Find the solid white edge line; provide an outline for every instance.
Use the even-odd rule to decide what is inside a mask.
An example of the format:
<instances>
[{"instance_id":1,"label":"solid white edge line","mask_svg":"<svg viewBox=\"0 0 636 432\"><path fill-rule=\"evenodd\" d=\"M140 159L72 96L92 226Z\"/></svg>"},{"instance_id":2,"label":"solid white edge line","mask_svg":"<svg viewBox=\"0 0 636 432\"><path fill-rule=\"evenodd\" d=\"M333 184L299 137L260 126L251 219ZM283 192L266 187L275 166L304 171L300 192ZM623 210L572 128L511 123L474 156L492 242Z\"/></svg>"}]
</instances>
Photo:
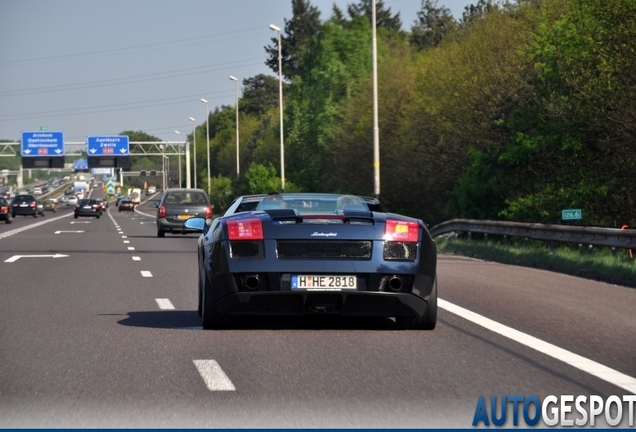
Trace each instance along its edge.
<instances>
[{"instance_id":1,"label":"solid white edge line","mask_svg":"<svg viewBox=\"0 0 636 432\"><path fill-rule=\"evenodd\" d=\"M153 277L152 273L149 271L141 271L141 275L144 277Z\"/></svg>"},{"instance_id":2,"label":"solid white edge line","mask_svg":"<svg viewBox=\"0 0 636 432\"><path fill-rule=\"evenodd\" d=\"M215 360L192 360L204 381L207 387L211 391L235 391L236 389L234 385Z\"/></svg>"},{"instance_id":3,"label":"solid white edge line","mask_svg":"<svg viewBox=\"0 0 636 432\"><path fill-rule=\"evenodd\" d=\"M517 342L563 362L567 364L590 374L598 378L628 391L633 394L636 394L636 379L599 363L541 340L537 338L504 325L483 316L439 298L438 299L438 306L443 309L494 332L511 339Z\"/></svg>"},{"instance_id":4,"label":"solid white edge line","mask_svg":"<svg viewBox=\"0 0 636 432\"><path fill-rule=\"evenodd\" d=\"M157 298L159 299L155 299L160 309L165 310L174 310L175 308L174 306L169 299L163 298Z\"/></svg>"}]
</instances>

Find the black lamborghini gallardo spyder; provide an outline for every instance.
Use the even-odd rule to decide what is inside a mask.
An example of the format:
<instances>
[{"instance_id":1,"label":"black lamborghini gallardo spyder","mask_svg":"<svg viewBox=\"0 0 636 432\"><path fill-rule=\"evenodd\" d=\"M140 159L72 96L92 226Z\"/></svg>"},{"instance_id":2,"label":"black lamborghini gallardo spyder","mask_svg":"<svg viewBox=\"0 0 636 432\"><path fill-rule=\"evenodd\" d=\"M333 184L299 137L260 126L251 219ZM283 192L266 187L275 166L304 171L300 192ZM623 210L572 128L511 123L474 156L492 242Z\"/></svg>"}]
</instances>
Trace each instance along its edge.
<instances>
[{"instance_id":1,"label":"black lamborghini gallardo spyder","mask_svg":"<svg viewBox=\"0 0 636 432\"><path fill-rule=\"evenodd\" d=\"M185 227L203 232L198 241L198 308L204 330L226 328L228 315L279 315L334 314L346 316L370 316L393 317L401 328L431 330L435 328L437 316L436 247L423 221L387 212L377 199L350 195L303 193L284 193L279 194L243 196L235 200L224 215L207 224L204 218L192 218L184 222Z\"/></svg>"}]
</instances>

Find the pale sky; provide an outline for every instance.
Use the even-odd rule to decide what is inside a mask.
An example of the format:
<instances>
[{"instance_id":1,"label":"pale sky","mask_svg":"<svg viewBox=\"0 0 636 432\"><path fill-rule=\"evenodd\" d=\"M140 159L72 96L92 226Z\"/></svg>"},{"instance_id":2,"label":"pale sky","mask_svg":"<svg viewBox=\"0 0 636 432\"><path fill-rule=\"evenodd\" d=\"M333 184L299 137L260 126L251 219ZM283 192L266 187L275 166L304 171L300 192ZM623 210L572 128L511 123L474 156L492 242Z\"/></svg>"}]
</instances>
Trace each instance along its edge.
<instances>
[{"instance_id":1,"label":"pale sky","mask_svg":"<svg viewBox=\"0 0 636 432\"><path fill-rule=\"evenodd\" d=\"M87 136L116 135L125 130L140 130L166 141L183 141L194 126L188 117L195 117L197 126L205 122L206 109L200 98L208 99L211 111L217 106L235 104L235 83L229 79L230 74L242 80L262 73L278 76L264 64L267 57L264 48L277 33L268 28L272 23L284 29L284 19L292 19L290 0L0 0L0 139L18 141L23 131L37 131L39 127L64 132L65 142L85 142ZM421 7L421 0L384 0L393 13L399 12L405 29L409 29ZM329 19L334 2L344 11L353 0L311 0L311 4L319 8L322 21ZM445 5L458 19L471 0L438 0L438 5Z\"/></svg>"}]
</instances>

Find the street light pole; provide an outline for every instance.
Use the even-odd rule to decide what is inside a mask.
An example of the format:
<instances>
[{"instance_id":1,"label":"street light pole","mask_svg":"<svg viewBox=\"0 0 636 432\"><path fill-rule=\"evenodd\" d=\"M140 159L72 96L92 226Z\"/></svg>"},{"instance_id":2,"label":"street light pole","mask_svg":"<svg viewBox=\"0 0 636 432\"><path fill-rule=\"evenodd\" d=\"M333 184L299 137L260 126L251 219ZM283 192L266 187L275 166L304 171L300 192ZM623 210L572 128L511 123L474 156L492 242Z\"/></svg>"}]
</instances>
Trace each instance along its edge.
<instances>
[{"instance_id":1,"label":"street light pole","mask_svg":"<svg viewBox=\"0 0 636 432\"><path fill-rule=\"evenodd\" d=\"M282 58L281 35L281 29L277 26L273 24L270 24L269 28L277 32L278 34L278 64L279 74L279 100L280 122L280 142L281 186L281 192L285 192L285 173L284 150L283 118L283 103L282 80Z\"/></svg>"},{"instance_id":2,"label":"street light pole","mask_svg":"<svg viewBox=\"0 0 636 432\"><path fill-rule=\"evenodd\" d=\"M165 157L166 157L164 153L164 146L163 143L160 147L162 154L162 183L163 191L167 190L166 189L166 181L165 162Z\"/></svg>"},{"instance_id":3,"label":"street light pole","mask_svg":"<svg viewBox=\"0 0 636 432\"><path fill-rule=\"evenodd\" d=\"M231 75L230 74L229 79L235 81L236 105L235 109L236 113L236 170L237 180L239 177L240 172L239 145L239 116L238 93L238 79Z\"/></svg>"},{"instance_id":4,"label":"street light pole","mask_svg":"<svg viewBox=\"0 0 636 432\"><path fill-rule=\"evenodd\" d=\"M180 136L180 132L176 130L174 131L177 135L178 156L178 168L179 184L179 188L182 188L182 184L181 165L181 153Z\"/></svg>"},{"instance_id":5,"label":"street light pole","mask_svg":"<svg viewBox=\"0 0 636 432\"><path fill-rule=\"evenodd\" d=\"M377 67L377 49L376 26L376 1L372 0L372 36L373 78L373 127L374 149L374 161L373 165L374 171L374 191L376 198L380 198L380 161L379 138L378 109L378 90Z\"/></svg>"},{"instance_id":6,"label":"street light pole","mask_svg":"<svg viewBox=\"0 0 636 432\"><path fill-rule=\"evenodd\" d=\"M189 116L189 120L193 122L193 156L194 162L193 160L194 172L194 187L196 190L197 186L197 174L196 153L196 127L195 118Z\"/></svg>"},{"instance_id":7,"label":"street light pole","mask_svg":"<svg viewBox=\"0 0 636 432\"><path fill-rule=\"evenodd\" d=\"M207 185L208 197L211 193L211 189L210 185L211 181L210 168L210 154L209 131L209 105L207 100L202 98L201 101L206 104L206 128L207 150Z\"/></svg>"}]
</instances>

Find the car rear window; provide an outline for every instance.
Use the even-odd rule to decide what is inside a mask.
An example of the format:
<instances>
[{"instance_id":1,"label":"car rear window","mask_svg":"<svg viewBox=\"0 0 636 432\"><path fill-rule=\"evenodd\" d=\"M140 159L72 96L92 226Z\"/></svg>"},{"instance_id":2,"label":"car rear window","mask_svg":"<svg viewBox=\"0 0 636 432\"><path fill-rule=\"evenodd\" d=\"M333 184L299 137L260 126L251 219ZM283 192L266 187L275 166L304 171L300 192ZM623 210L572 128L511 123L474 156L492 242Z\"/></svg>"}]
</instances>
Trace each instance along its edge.
<instances>
[{"instance_id":1,"label":"car rear window","mask_svg":"<svg viewBox=\"0 0 636 432\"><path fill-rule=\"evenodd\" d=\"M13 201L17 203L31 202L35 200L32 196L26 195L19 195L15 197Z\"/></svg>"},{"instance_id":2,"label":"car rear window","mask_svg":"<svg viewBox=\"0 0 636 432\"><path fill-rule=\"evenodd\" d=\"M166 197L165 204L188 205L207 205L208 203L207 197L204 193L198 192L170 192Z\"/></svg>"}]
</instances>

